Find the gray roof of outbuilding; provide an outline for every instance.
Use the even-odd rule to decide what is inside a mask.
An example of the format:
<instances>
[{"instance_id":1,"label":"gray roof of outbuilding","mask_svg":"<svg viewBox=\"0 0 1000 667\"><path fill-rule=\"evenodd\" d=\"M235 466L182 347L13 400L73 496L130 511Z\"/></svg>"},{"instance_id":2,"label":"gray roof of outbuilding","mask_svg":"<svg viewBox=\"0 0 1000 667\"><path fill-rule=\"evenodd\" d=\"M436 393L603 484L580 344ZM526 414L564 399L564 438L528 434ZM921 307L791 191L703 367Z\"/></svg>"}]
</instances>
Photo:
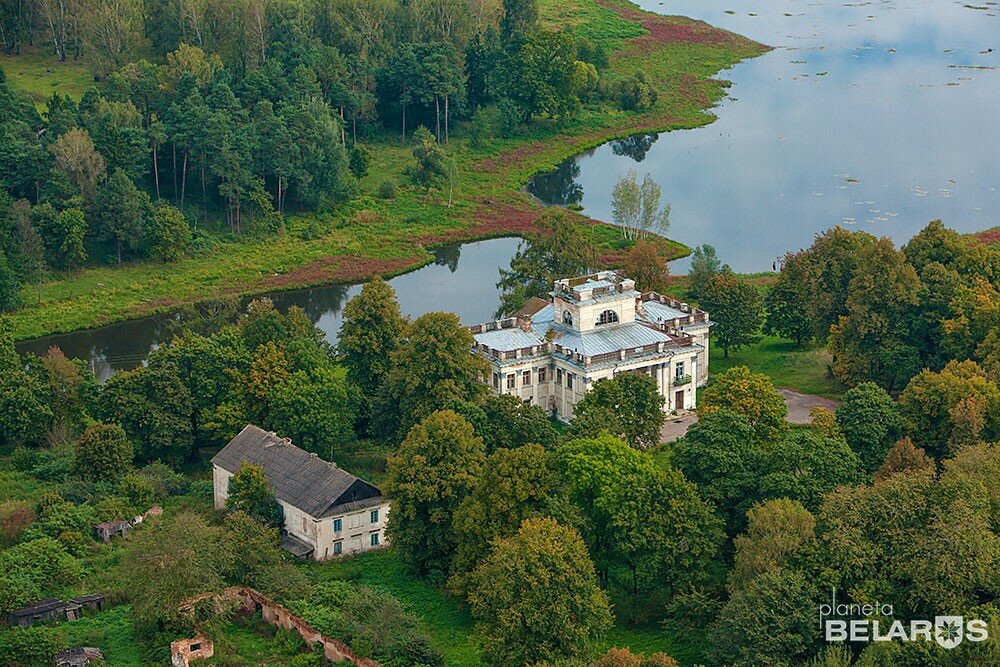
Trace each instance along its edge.
<instances>
[{"instance_id":1,"label":"gray roof of outbuilding","mask_svg":"<svg viewBox=\"0 0 1000 667\"><path fill-rule=\"evenodd\" d=\"M247 425L238 435L212 458L212 463L232 473L236 472L244 462L262 466L267 480L277 498L317 518L321 518L336 506L336 501L357 481L379 491L376 487L298 447L275 434L253 425Z\"/></svg>"}]
</instances>

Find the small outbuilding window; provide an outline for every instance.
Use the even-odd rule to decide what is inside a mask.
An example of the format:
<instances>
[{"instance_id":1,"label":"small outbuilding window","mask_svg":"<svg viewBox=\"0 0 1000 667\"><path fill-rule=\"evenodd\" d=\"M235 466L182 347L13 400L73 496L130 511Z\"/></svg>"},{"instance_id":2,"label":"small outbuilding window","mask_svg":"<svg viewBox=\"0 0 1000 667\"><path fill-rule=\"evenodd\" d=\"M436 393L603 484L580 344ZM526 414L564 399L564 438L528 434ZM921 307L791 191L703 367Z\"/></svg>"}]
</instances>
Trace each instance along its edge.
<instances>
[{"instance_id":1,"label":"small outbuilding window","mask_svg":"<svg viewBox=\"0 0 1000 667\"><path fill-rule=\"evenodd\" d=\"M600 315L597 322L598 325L602 325L610 323L614 323L619 322L619 318L616 312L612 310L604 310Z\"/></svg>"},{"instance_id":2,"label":"small outbuilding window","mask_svg":"<svg viewBox=\"0 0 1000 667\"><path fill-rule=\"evenodd\" d=\"M563 311L563 323L567 325L573 325L573 320L572 313L569 311Z\"/></svg>"}]
</instances>

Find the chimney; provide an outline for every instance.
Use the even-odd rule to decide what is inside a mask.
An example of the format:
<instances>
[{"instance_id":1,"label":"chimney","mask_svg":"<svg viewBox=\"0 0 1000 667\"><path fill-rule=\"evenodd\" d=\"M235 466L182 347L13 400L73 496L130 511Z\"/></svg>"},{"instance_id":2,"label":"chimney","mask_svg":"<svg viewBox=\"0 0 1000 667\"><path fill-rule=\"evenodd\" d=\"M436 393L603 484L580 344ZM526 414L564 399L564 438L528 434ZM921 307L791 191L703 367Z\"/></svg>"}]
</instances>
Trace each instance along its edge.
<instances>
[{"instance_id":1,"label":"chimney","mask_svg":"<svg viewBox=\"0 0 1000 667\"><path fill-rule=\"evenodd\" d=\"M518 325L523 331L527 332L531 332L531 318L526 315L519 315L517 321Z\"/></svg>"}]
</instances>

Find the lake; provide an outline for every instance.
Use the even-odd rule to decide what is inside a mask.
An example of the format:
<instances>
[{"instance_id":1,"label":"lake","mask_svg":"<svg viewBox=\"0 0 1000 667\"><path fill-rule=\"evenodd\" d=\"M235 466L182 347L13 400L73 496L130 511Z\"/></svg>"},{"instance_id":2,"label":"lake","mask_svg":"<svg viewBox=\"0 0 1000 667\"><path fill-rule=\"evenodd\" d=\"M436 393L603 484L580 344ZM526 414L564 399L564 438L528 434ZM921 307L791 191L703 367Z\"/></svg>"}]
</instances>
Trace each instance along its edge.
<instances>
[{"instance_id":1,"label":"lake","mask_svg":"<svg viewBox=\"0 0 1000 667\"><path fill-rule=\"evenodd\" d=\"M447 246L433 251L434 261L420 269L395 277L388 282L395 288L403 314L413 317L435 311L455 312L464 324L490 320L499 305L498 268L508 266L520 242L518 238L502 238ZM16 344L19 353L44 354L49 347L57 346L69 357L87 360L99 381L106 381L115 371L134 368L144 361L151 350L169 336L170 313L110 325L100 328L50 336ZM347 301L361 290L361 284L332 285L268 294L280 311L294 305L301 307L331 342L335 342L342 320L342 310Z\"/></svg>"},{"instance_id":2,"label":"lake","mask_svg":"<svg viewBox=\"0 0 1000 667\"><path fill-rule=\"evenodd\" d=\"M924 0L842 2L791 0L673 0L666 2L639 1L645 9L697 18L774 46L775 50L719 74L734 84L715 111L719 120L705 127L613 142L563 163L556 172L537 177L528 189L548 204L582 203L588 216L610 221L613 176L634 168L640 176L648 172L663 188L664 200L672 206L669 236L692 247L704 243L715 245L721 258L739 272L769 270L778 255L810 245L814 234L837 224L904 242L933 218L965 233L1000 225L1000 131L997 124L1000 95L1000 7L996 2ZM674 269L687 269L684 259Z\"/></svg>"}]
</instances>

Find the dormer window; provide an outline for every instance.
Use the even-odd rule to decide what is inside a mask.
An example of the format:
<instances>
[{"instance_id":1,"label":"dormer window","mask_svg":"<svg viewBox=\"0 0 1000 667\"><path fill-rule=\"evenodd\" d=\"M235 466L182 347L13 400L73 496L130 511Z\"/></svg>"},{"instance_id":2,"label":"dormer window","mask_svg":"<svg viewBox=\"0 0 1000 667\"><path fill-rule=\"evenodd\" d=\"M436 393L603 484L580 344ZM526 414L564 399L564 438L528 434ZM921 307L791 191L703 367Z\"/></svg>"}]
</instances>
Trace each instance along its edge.
<instances>
[{"instance_id":1,"label":"dormer window","mask_svg":"<svg viewBox=\"0 0 1000 667\"><path fill-rule=\"evenodd\" d=\"M572 313L569 310L564 310L562 320L563 318L563 323L572 327L573 321Z\"/></svg>"},{"instance_id":2,"label":"dormer window","mask_svg":"<svg viewBox=\"0 0 1000 667\"><path fill-rule=\"evenodd\" d=\"M619 318L616 312L612 310L604 310L600 315L597 322L597 325L602 325L611 323L615 323L619 322Z\"/></svg>"}]
</instances>

